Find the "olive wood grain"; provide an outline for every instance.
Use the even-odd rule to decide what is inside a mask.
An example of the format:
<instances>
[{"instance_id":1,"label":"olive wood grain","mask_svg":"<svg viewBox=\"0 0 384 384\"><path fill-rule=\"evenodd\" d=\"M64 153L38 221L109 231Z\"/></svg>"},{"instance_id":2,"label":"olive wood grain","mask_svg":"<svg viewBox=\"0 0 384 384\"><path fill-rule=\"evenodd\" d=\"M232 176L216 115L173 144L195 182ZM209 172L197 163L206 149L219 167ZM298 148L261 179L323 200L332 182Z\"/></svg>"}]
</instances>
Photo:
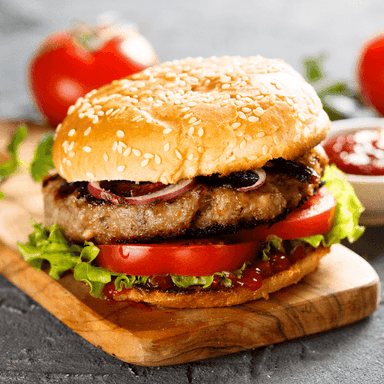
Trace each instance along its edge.
<instances>
[{"instance_id":1,"label":"olive wood grain","mask_svg":"<svg viewBox=\"0 0 384 384\"><path fill-rule=\"evenodd\" d=\"M82 337L106 352L126 362L148 366L161 366L198 360L276 343L324 331L357 321L371 314L379 304L380 294L380 284L378 276L368 262L342 245L334 245L330 254L323 258L318 269L297 284L271 295L269 300L262 299L237 306L224 308L179 310L136 305L99 300L91 297L85 284L75 281L70 273L57 282L49 277L44 271L38 272L22 259L16 250L16 241L26 239L30 230L29 217L34 217L38 222L42 217L41 189L26 175L18 175L1 185L6 194L6 199L0 202L0 273ZM25 145L30 145L42 134L31 134Z\"/></svg>"}]
</instances>

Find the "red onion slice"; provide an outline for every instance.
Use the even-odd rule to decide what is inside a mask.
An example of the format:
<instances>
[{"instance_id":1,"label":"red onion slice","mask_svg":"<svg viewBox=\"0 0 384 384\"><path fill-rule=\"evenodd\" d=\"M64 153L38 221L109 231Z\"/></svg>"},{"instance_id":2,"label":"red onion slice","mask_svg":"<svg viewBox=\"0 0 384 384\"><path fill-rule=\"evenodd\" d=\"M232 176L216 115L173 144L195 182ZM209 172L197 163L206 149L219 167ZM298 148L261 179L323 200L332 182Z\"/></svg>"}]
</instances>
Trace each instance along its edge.
<instances>
[{"instance_id":1,"label":"red onion slice","mask_svg":"<svg viewBox=\"0 0 384 384\"><path fill-rule=\"evenodd\" d=\"M99 182L88 182L88 190L91 195L98 199L106 200L116 205L125 203L133 205L142 205L149 204L156 200L162 200L164 201L172 199L180 194L192 189L195 184L195 180L184 179L173 185L170 185L161 190L155 192L140 196L130 197L118 196L112 193L101 188Z\"/></svg>"},{"instance_id":2,"label":"red onion slice","mask_svg":"<svg viewBox=\"0 0 384 384\"><path fill-rule=\"evenodd\" d=\"M245 187L237 188L237 190L242 192L254 190L262 186L264 183L266 179L266 172L261 168L257 169L252 170L252 172L253 172L259 176L259 178L257 182L249 186Z\"/></svg>"},{"instance_id":3,"label":"red onion slice","mask_svg":"<svg viewBox=\"0 0 384 384\"><path fill-rule=\"evenodd\" d=\"M100 183L98 182L89 182L88 185L88 190L90 194L94 197L98 199L110 201L112 204L116 205L120 204L124 202L124 197L121 197L114 194L100 187Z\"/></svg>"}]
</instances>

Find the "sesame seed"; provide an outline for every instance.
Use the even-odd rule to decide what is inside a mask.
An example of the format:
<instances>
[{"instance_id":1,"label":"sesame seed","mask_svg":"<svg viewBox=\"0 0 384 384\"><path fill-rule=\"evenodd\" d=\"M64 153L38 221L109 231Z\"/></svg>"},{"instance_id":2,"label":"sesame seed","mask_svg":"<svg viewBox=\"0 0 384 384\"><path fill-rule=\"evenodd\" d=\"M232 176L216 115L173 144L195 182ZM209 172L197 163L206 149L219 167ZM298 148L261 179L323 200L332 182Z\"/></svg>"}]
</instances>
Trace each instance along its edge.
<instances>
[{"instance_id":1,"label":"sesame seed","mask_svg":"<svg viewBox=\"0 0 384 384\"><path fill-rule=\"evenodd\" d=\"M194 130L195 130L194 126L191 126L188 131L188 133L190 136L194 134Z\"/></svg>"},{"instance_id":2,"label":"sesame seed","mask_svg":"<svg viewBox=\"0 0 384 384\"><path fill-rule=\"evenodd\" d=\"M122 130L118 130L116 134L118 136L116 137L123 138L125 134L124 133Z\"/></svg>"},{"instance_id":3,"label":"sesame seed","mask_svg":"<svg viewBox=\"0 0 384 384\"><path fill-rule=\"evenodd\" d=\"M63 173L63 168L61 164L60 167L60 172L62 176L64 172Z\"/></svg>"},{"instance_id":4,"label":"sesame seed","mask_svg":"<svg viewBox=\"0 0 384 384\"><path fill-rule=\"evenodd\" d=\"M222 89L228 89L230 86L230 84L226 83L225 82L222 86Z\"/></svg>"},{"instance_id":5,"label":"sesame seed","mask_svg":"<svg viewBox=\"0 0 384 384\"><path fill-rule=\"evenodd\" d=\"M277 136L273 136L275 137L273 139L275 144L278 145L279 144L279 140Z\"/></svg>"},{"instance_id":6,"label":"sesame seed","mask_svg":"<svg viewBox=\"0 0 384 384\"><path fill-rule=\"evenodd\" d=\"M161 159L159 155L156 154L155 157L155 162L156 164L160 164L161 163Z\"/></svg>"},{"instance_id":7,"label":"sesame seed","mask_svg":"<svg viewBox=\"0 0 384 384\"><path fill-rule=\"evenodd\" d=\"M92 121L93 124L96 124L99 120L98 116L94 117L94 119Z\"/></svg>"},{"instance_id":8,"label":"sesame seed","mask_svg":"<svg viewBox=\"0 0 384 384\"><path fill-rule=\"evenodd\" d=\"M108 162L109 158L107 154L108 153L104 153L103 157L105 162Z\"/></svg>"},{"instance_id":9,"label":"sesame seed","mask_svg":"<svg viewBox=\"0 0 384 384\"><path fill-rule=\"evenodd\" d=\"M236 129L240 127L241 123L237 122L235 123L233 123L232 126L233 129Z\"/></svg>"},{"instance_id":10,"label":"sesame seed","mask_svg":"<svg viewBox=\"0 0 384 384\"><path fill-rule=\"evenodd\" d=\"M140 115L139 115L135 116L135 117L130 120L132 121L136 121L141 118L143 117Z\"/></svg>"},{"instance_id":11,"label":"sesame seed","mask_svg":"<svg viewBox=\"0 0 384 384\"><path fill-rule=\"evenodd\" d=\"M168 143L166 143L164 147L164 151L167 152L170 148L170 144Z\"/></svg>"},{"instance_id":12,"label":"sesame seed","mask_svg":"<svg viewBox=\"0 0 384 384\"><path fill-rule=\"evenodd\" d=\"M69 160L67 160L66 163L68 166L72 166L72 162Z\"/></svg>"},{"instance_id":13,"label":"sesame seed","mask_svg":"<svg viewBox=\"0 0 384 384\"><path fill-rule=\"evenodd\" d=\"M109 108L111 109L107 110L105 114L107 115L105 116L108 116L112 113L114 109L113 108Z\"/></svg>"},{"instance_id":14,"label":"sesame seed","mask_svg":"<svg viewBox=\"0 0 384 384\"><path fill-rule=\"evenodd\" d=\"M123 156L125 156L126 157L130 155L131 151L131 147L129 147L124 151Z\"/></svg>"},{"instance_id":15,"label":"sesame seed","mask_svg":"<svg viewBox=\"0 0 384 384\"><path fill-rule=\"evenodd\" d=\"M136 122L140 122L140 121L144 120L144 117L140 117L140 118L136 120Z\"/></svg>"},{"instance_id":16,"label":"sesame seed","mask_svg":"<svg viewBox=\"0 0 384 384\"><path fill-rule=\"evenodd\" d=\"M87 172L86 175L88 178L94 179L95 177L91 172Z\"/></svg>"},{"instance_id":17,"label":"sesame seed","mask_svg":"<svg viewBox=\"0 0 384 384\"><path fill-rule=\"evenodd\" d=\"M201 123L201 120L198 120L196 121L191 125L197 125Z\"/></svg>"},{"instance_id":18,"label":"sesame seed","mask_svg":"<svg viewBox=\"0 0 384 384\"><path fill-rule=\"evenodd\" d=\"M298 114L299 121L300 120L303 122L305 122L305 118L303 114L300 112Z\"/></svg>"},{"instance_id":19,"label":"sesame seed","mask_svg":"<svg viewBox=\"0 0 384 384\"><path fill-rule=\"evenodd\" d=\"M120 173L124 171L126 167L125 165L121 165L117 167L117 171Z\"/></svg>"},{"instance_id":20,"label":"sesame seed","mask_svg":"<svg viewBox=\"0 0 384 384\"><path fill-rule=\"evenodd\" d=\"M242 112L238 112L238 116L242 119L247 119L246 115Z\"/></svg>"},{"instance_id":21,"label":"sesame seed","mask_svg":"<svg viewBox=\"0 0 384 384\"><path fill-rule=\"evenodd\" d=\"M160 180L163 184L167 184L168 182L167 178L165 176L161 176L160 179Z\"/></svg>"},{"instance_id":22,"label":"sesame seed","mask_svg":"<svg viewBox=\"0 0 384 384\"><path fill-rule=\"evenodd\" d=\"M286 101L291 107L294 103L293 100L287 97L286 100Z\"/></svg>"},{"instance_id":23,"label":"sesame seed","mask_svg":"<svg viewBox=\"0 0 384 384\"><path fill-rule=\"evenodd\" d=\"M141 151L137 149L132 149L132 151L134 154L135 155L139 157L140 155L141 157Z\"/></svg>"},{"instance_id":24,"label":"sesame seed","mask_svg":"<svg viewBox=\"0 0 384 384\"><path fill-rule=\"evenodd\" d=\"M90 127L88 127L84 133L84 136L86 136L90 133L92 128Z\"/></svg>"},{"instance_id":25,"label":"sesame seed","mask_svg":"<svg viewBox=\"0 0 384 384\"><path fill-rule=\"evenodd\" d=\"M113 144L112 149L114 151L116 151L118 146L118 142L116 140Z\"/></svg>"},{"instance_id":26,"label":"sesame seed","mask_svg":"<svg viewBox=\"0 0 384 384\"><path fill-rule=\"evenodd\" d=\"M175 150L175 153L177 157L178 157L181 161L182 157L181 153L177 150Z\"/></svg>"},{"instance_id":27,"label":"sesame seed","mask_svg":"<svg viewBox=\"0 0 384 384\"><path fill-rule=\"evenodd\" d=\"M104 115L104 111L98 111L97 114L99 116L103 116Z\"/></svg>"},{"instance_id":28,"label":"sesame seed","mask_svg":"<svg viewBox=\"0 0 384 384\"><path fill-rule=\"evenodd\" d=\"M59 132L62 127L62 126L61 122L60 125L59 123L56 129L56 132Z\"/></svg>"},{"instance_id":29,"label":"sesame seed","mask_svg":"<svg viewBox=\"0 0 384 384\"><path fill-rule=\"evenodd\" d=\"M182 113L189 111L190 109L190 107L186 107L182 109L181 108L181 112L184 112Z\"/></svg>"},{"instance_id":30,"label":"sesame seed","mask_svg":"<svg viewBox=\"0 0 384 384\"><path fill-rule=\"evenodd\" d=\"M240 145L240 149L243 149L241 150L245 149L247 144L245 140L243 140Z\"/></svg>"},{"instance_id":31,"label":"sesame seed","mask_svg":"<svg viewBox=\"0 0 384 384\"><path fill-rule=\"evenodd\" d=\"M258 117L254 116L249 116L248 119L248 121L252 122L256 122L260 119Z\"/></svg>"},{"instance_id":32,"label":"sesame seed","mask_svg":"<svg viewBox=\"0 0 384 384\"><path fill-rule=\"evenodd\" d=\"M75 154L75 152L71 151L70 151L68 155L69 157L73 157Z\"/></svg>"},{"instance_id":33,"label":"sesame seed","mask_svg":"<svg viewBox=\"0 0 384 384\"><path fill-rule=\"evenodd\" d=\"M82 109L86 109L90 107L92 107L92 105L90 103L86 102L85 102L82 107Z\"/></svg>"},{"instance_id":34,"label":"sesame seed","mask_svg":"<svg viewBox=\"0 0 384 384\"><path fill-rule=\"evenodd\" d=\"M257 108L253 110L254 114L259 117L264 113L264 111L261 107L257 107Z\"/></svg>"},{"instance_id":35,"label":"sesame seed","mask_svg":"<svg viewBox=\"0 0 384 384\"><path fill-rule=\"evenodd\" d=\"M265 136L265 133L263 132L261 132L256 135L257 138L261 138Z\"/></svg>"},{"instance_id":36,"label":"sesame seed","mask_svg":"<svg viewBox=\"0 0 384 384\"><path fill-rule=\"evenodd\" d=\"M90 153L92 149L90 149L92 148L88 146L84 146L83 149L84 151L89 153L89 151Z\"/></svg>"},{"instance_id":37,"label":"sesame seed","mask_svg":"<svg viewBox=\"0 0 384 384\"><path fill-rule=\"evenodd\" d=\"M150 153L146 153L145 155L144 153L144 158L149 159L153 158L154 156L154 155Z\"/></svg>"},{"instance_id":38,"label":"sesame seed","mask_svg":"<svg viewBox=\"0 0 384 384\"><path fill-rule=\"evenodd\" d=\"M192 116L192 113L188 113L190 114L186 114L184 117L184 119L186 119Z\"/></svg>"},{"instance_id":39,"label":"sesame seed","mask_svg":"<svg viewBox=\"0 0 384 384\"><path fill-rule=\"evenodd\" d=\"M147 165L148 165L149 161L149 159L146 159L141 162L141 166L143 167Z\"/></svg>"},{"instance_id":40,"label":"sesame seed","mask_svg":"<svg viewBox=\"0 0 384 384\"><path fill-rule=\"evenodd\" d=\"M80 115L78 115L80 119L84 118L85 114L82 112L80 113L78 114Z\"/></svg>"},{"instance_id":41,"label":"sesame seed","mask_svg":"<svg viewBox=\"0 0 384 384\"><path fill-rule=\"evenodd\" d=\"M75 110L76 109L75 105L71 105L68 109L67 113L68 115L72 114Z\"/></svg>"},{"instance_id":42,"label":"sesame seed","mask_svg":"<svg viewBox=\"0 0 384 384\"><path fill-rule=\"evenodd\" d=\"M267 154L269 149L267 145L264 145L262 149L263 156L264 155L266 155Z\"/></svg>"},{"instance_id":43,"label":"sesame seed","mask_svg":"<svg viewBox=\"0 0 384 384\"><path fill-rule=\"evenodd\" d=\"M68 136L70 137L74 135L76 131L74 130L76 129L72 129L68 132Z\"/></svg>"},{"instance_id":44,"label":"sesame seed","mask_svg":"<svg viewBox=\"0 0 384 384\"><path fill-rule=\"evenodd\" d=\"M242 110L244 113L248 113L251 112L251 109L247 107L243 107L245 108L242 108Z\"/></svg>"},{"instance_id":45,"label":"sesame seed","mask_svg":"<svg viewBox=\"0 0 384 384\"><path fill-rule=\"evenodd\" d=\"M280 90L282 89L282 85L280 83L276 82L274 84L277 89Z\"/></svg>"},{"instance_id":46,"label":"sesame seed","mask_svg":"<svg viewBox=\"0 0 384 384\"><path fill-rule=\"evenodd\" d=\"M204 152L204 148L203 147L199 147L198 150L199 153L203 153Z\"/></svg>"},{"instance_id":47,"label":"sesame seed","mask_svg":"<svg viewBox=\"0 0 384 384\"><path fill-rule=\"evenodd\" d=\"M187 159L190 161L193 160L193 154L189 154L191 155L188 155Z\"/></svg>"},{"instance_id":48,"label":"sesame seed","mask_svg":"<svg viewBox=\"0 0 384 384\"><path fill-rule=\"evenodd\" d=\"M188 105L186 106L192 107L197 105L197 103L195 102L190 102L186 104Z\"/></svg>"},{"instance_id":49,"label":"sesame seed","mask_svg":"<svg viewBox=\"0 0 384 384\"><path fill-rule=\"evenodd\" d=\"M293 140L295 143L299 141L300 139L300 135L296 135L293 139Z\"/></svg>"},{"instance_id":50,"label":"sesame seed","mask_svg":"<svg viewBox=\"0 0 384 384\"><path fill-rule=\"evenodd\" d=\"M252 140L252 136L248 134L246 135L244 135L245 140L249 141Z\"/></svg>"},{"instance_id":51,"label":"sesame seed","mask_svg":"<svg viewBox=\"0 0 384 384\"><path fill-rule=\"evenodd\" d=\"M172 130L171 128L167 128L163 130L164 135L165 134L167 134L173 131Z\"/></svg>"},{"instance_id":52,"label":"sesame seed","mask_svg":"<svg viewBox=\"0 0 384 384\"><path fill-rule=\"evenodd\" d=\"M235 133L237 137L242 137L243 136L243 132L242 131L238 131Z\"/></svg>"},{"instance_id":53,"label":"sesame seed","mask_svg":"<svg viewBox=\"0 0 384 384\"><path fill-rule=\"evenodd\" d=\"M198 131L198 135L199 137L203 136L204 132L203 128L200 128Z\"/></svg>"},{"instance_id":54,"label":"sesame seed","mask_svg":"<svg viewBox=\"0 0 384 384\"><path fill-rule=\"evenodd\" d=\"M72 150L74 146L74 142L73 141L69 144L68 149L68 151L71 151Z\"/></svg>"},{"instance_id":55,"label":"sesame seed","mask_svg":"<svg viewBox=\"0 0 384 384\"><path fill-rule=\"evenodd\" d=\"M197 118L195 117L193 117L187 122L191 124L196 122L197 120Z\"/></svg>"}]
</instances>

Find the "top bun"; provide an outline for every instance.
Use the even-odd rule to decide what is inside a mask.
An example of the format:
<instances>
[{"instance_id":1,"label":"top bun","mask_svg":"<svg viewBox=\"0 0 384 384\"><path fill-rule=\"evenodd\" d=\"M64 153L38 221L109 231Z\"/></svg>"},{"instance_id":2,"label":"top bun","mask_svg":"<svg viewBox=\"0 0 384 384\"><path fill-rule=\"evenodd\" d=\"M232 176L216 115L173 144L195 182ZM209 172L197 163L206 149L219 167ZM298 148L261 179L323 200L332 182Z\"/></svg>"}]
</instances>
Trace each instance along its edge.
<instances>
[{"instance_id":1,"label":"top bun","mask_svg":"<svg viewBox=\"0 0 384 384\"><path fill-rule=\"evenodd\" d=\"M325 137L330 126L330 122L315 91L291 66L280 60L267 59L257 56L248 58L232 57L192 58L160 64L92 91L69 108L67 118L57 127L53 153L54 164L61 176L69 182L80 181L121 180L160 182L165 184L174 183L181 179L216 173L224 175L234 172L263 167L268 160L281 157L290 160L297 158L321 142Z\"/></svg>"}]
</instances>

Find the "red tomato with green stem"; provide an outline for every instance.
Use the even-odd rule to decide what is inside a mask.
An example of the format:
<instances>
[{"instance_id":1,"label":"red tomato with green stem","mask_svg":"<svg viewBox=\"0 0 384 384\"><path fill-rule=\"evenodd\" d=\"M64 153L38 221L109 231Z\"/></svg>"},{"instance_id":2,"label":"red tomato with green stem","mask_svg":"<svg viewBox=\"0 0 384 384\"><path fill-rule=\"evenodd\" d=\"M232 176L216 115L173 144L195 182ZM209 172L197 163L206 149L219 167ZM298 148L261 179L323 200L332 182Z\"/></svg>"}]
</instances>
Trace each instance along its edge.
<instances>
[{"instance_id":1,"label":"red tomato with green stem","mask_svg":"<svg viewBox=\"0 0 384 384\"><path fill-rule=\"evenodd\" d=\"M116 79L122 78L138 72L158 62L155 51L148 41L134 29L115 25L99 27L95 27L88 24L80 24L75 28L55 33L49 36L38 46L29 66L29 87L35 103L50 125L55 126L65 118L68 108L75 103L78 98L84 96L89 92L111 82Z\"/></svg>"},{"instance_id":2,"label":"red tomato with green stem","mask_svg":"<svg viewBox=\"0 0 384 384\"><path fill-rule=\"evenodd\" d=\"M384 115L384 33L379 33L368 39L364 44L363 44L357 59L357 80L362 95L367 104L372 106L382 115Z\"/></svg>"}]
</instances>

